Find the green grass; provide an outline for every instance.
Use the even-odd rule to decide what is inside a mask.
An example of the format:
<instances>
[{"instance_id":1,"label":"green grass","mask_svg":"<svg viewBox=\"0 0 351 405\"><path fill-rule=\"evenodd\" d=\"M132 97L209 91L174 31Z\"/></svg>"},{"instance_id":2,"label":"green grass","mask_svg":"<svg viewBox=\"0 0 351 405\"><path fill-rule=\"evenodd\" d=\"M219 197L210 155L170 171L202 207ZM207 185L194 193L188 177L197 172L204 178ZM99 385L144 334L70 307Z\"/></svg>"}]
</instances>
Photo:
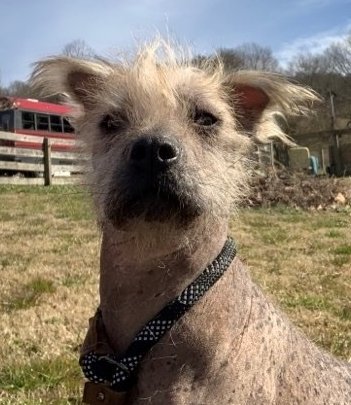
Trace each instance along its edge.
<instances>
[{"instance_id":1,"label":"green grass","mask_svg":"<svg viewBox=\"0 0 351 405\"><path fill-rule=\"evenodd\" d=\"M63 382L72 379L72 381L81 379L80 371L75 358L60 357L54 358L55 359L39 360L33 360L27 363L24 363L22 367L18 367L18 364L6 366L0 369L0 389L11 392L26 391L33 391L39 388L51 389L58 386Z\"/></svg>"},{"instance_id":2,"label":"green grass","mask_svg":"<svg viewBox=\"0 0 351 405\"><path fill-rule=\"evenodd\" d=\"M12 293L3 303L3 306L8 310L17 310L29 308L31 306L36 305L41 295L46 293L50 294L55 292L56 288L52 280L48 280L38 276Z\"/></svg>"},{"instance_id":3,"label":"green grass","mask_svg":"<svg viewBox=\"0 0 351 405\"><path fill-rule=\"evenodd\" d=\"M95 223L90 200L82 189L72 186L40 187L0 186L0 237L0 343L0 404L79 404L83 380L78 364L79 347L84 337L89 317L93 314L98 303L98 276L100 236ZM316 343L342 358L351 358L351 305L350 290L351 268L351 216L348 210L312 212L291 209L281 206L274 209L254 209L240 210L238 218L231 220L231 231L239 246L239 256L246 262L253 277L290 317Z\"/></svg>"},{"instance_id":4,"label":"green grass","mask_svg":"<svg viewBox=\"0 0 351 405\"><path fill-rule=\"evenodd\" d=\"M281 301L284 306L292 308L296 308L300 307L308 309L312 311L328 310L332 307L329 301L323 297L314 295L300 295L293 297L288 297Z\"/></svg>"},{"instance_id":5,"label":"green grass","mask_svg":"<svg viewBox=\"0 0 351 405\"><path fill-rule=\"evenodd\" d=\"M343 234L339 231L335 230L331 230L326 233L326 235L327 237L332 238L341 238Z\"/></svg>"},{"instance_id":6,"label":"green grass","mask_svg":"<svg viewBox=\"0 0 351 405\"><path fill-rule=\"evenodd\" d=\"M351 254L351 245L342 245L338 247L333 252L337 255L341 255L350 256Z\"/></svg>"},{"instance_id":7,"label":"green grass","mask_svg":"<svg viewBox=\"0 0 351 405\"><path fill-rule=\"evenodd\" d=\"M47 404L77 404L81 403L80 397L83 381L79 367L75 357L59 357L43 360L32 360L20 366L19 364L8 365L0 369L0 392L8 392L8 398L18 398L20 404L36 404L40 403ZM2 401L0 396L0 402L4 404L13 404L13 400L5 399ZM40 393L40 397L34 393Z\"/></svg>"},{"instance_id":8,"label":"green grass","mask_svg":"<svg viewBox=\"0 0 351 405\"><path fill-rule=\"evenodd\" d=\"M69 274L63 279L62 280L62 285L68 287L79 286L83 284L88 280L88 277L84 275L70 274Z\"/></svg>"}]
</instances>

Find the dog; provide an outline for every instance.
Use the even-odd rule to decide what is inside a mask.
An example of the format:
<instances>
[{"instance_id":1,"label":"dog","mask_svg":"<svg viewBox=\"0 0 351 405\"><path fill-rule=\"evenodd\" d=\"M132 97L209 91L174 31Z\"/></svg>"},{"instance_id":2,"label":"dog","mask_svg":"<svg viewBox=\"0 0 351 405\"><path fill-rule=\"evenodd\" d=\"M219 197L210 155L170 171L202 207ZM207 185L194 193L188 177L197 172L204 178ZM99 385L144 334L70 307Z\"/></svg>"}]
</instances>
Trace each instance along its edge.
<instances>
[{"instance_id":1,"label":"dog","mask_svg":"<svg viewBox=\"0 0 351 405\"><path fill-rule=\"evenodd\" d=\"M274 110L289 115L306 114L319 97L311 90L290 82L277 74L253 71L226 72L220 61L214 59L197 64L185 53L166 41L157 40L144 46L132 57L113 62L97 59L85 60L59 56L36 63L32 81L48 94L65 94L75 112L73 122L91 157L90 185L102 234L100 282L100 306L91 323L82 351L81 364L90 382L84 398L87 403L201 405L227 404L332 405L351 404L351 366L320 350L289 322L252 281L235 253L233 242L227 239L229 219L239 200L247 193L250 174L252 148L257 141L264 142L273 137L290 142L274 120ZM163 318L164 313L173 310L176 319ZM129 383L123 388L118 388L121 381ZM184 293L190 299L184 304ZM143 348L143 338L148 346Z\"/></svg>"}]
</instances>

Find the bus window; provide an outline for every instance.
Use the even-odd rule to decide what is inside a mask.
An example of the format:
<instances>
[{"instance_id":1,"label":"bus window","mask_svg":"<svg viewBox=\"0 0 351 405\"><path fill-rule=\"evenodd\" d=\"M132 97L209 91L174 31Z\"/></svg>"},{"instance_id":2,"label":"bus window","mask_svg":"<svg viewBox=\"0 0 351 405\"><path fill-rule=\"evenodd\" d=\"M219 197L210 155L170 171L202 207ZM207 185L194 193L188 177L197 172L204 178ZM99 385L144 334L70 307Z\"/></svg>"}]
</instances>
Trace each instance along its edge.
<instances>
[{"instance_id":1,"label":"bus window","mask_svg":"<svg viewBox=\"0 0 351 405\"><path fill-rule=\"evenodd\" d=\"M31 129L35 130L35 118L34 113L28 112L22 112L22 128L25 129Z\"/></svg>"},{"instance_id":2,"label":"bus window","mask_svg":"<svg viewBox=\"0 0 351 405\"><path fill-rule=\"evenodd\" d=\"M65 133L70 133L74 132L74 129L66 118L63 118L64 130Z\"/></svg>"},{"instance_id":3,"label":"bus window","mask_svg":"<svg viewBox=\"0 0 351 405\"><path fill-rule=\"evenodd\" d=\"M61 117L56 115L50 115L50 127L52 132L62 132L62 124Z\"/></svg>"},{"instance_id":4,"label":"bus window","mask_svg":"<svg viewBox=\"0 0 351 405\"><path fill-rule=\"evenodd\" d=\"M7 131L11 130L10 129L10 114L6 113L1 113L0 116L0 130Z\"/></svg>"},{"instance_id":5,"label":"bus window","mask_svg":"<svg viewBox=\"0 0 351 405\"><path fill-rule=\"evenodd\" d=\"M49 131L49 116L47 115L41 114L37 114L37 130L48 131Z\"/></svg>"}]
</instances>

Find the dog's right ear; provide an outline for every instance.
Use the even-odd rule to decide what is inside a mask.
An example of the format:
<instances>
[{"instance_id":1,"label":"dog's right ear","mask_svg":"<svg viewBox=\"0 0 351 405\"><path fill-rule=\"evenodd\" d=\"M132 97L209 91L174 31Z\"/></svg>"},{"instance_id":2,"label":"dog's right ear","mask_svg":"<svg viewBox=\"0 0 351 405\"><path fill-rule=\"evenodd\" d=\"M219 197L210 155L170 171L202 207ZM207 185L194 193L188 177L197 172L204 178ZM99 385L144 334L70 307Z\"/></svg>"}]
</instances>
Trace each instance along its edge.
<instances>
[{"instance_id":1,"label":"dog's right ear","mask_svg":"<svg viewBox=\"0 0 351 405\"><path fill-rule=\"evenodd\" d=\"M291 141L286 134L282 131L277 123L275 116L278 112L286 116L301 116L310 114L312 110L313 104L321 101L320 97L311 89L291 82L282 76L274 73L254 71L239 71L230 74L225 78L224 85L237 120L241 126L242 129L256 141L263 142L268 142L273 138L277 138L290 145Z\"/></svg>"},{"instance_id":2,"label":"dog's right ear","mask_svg":"<svg viewBox=\"0 0 351 405\"><path fill-rule=\"evenodd\" d=\"M34 70L31 77L31 84L42 92L43 95L48 96L62 94L69 97L75 103L87 110L94 102L96 93L100 90L106 77L112 73L112 67L106 62L84 60L67 57L54 57L39 62L34 65Z\"/></svg>"}]
</instances>

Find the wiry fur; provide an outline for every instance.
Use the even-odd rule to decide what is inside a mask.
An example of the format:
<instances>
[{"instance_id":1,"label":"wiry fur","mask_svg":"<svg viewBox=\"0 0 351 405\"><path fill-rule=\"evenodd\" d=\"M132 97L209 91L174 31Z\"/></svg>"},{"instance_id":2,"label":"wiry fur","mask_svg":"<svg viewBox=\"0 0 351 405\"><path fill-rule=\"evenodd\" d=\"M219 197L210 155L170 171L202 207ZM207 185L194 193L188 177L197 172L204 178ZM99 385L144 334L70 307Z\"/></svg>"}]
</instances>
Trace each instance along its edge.
<instances>
[{"instance_id":1,"label":"wiry fur","mask_svg":"<svg viewBox=\"0 0 351 405\"><path fill-rule=\"evenodd\" d=\"M290 83L280 76L268 73L244 71L226 74L219 60L206 62L201 68L192 65L191 58L160 39L139 50L135 57L112 63L101 60L80 60L64 57L51 58L37 64L33 76L33 83L44 90L45 94L65 94L75 109L74 122L80 136L84 141L93 157L93 170L90 180L100 222L105 223L104 211L107 204L111 204L111 197L108 192L111 187L111 178L123 176L123 152L142 134L160 134L174 137L186 146L187 154L185 173L188 190L196 190L198 202L206 206L202 218L203 223L214 217L226 217L239 199L246 193L249 168L249 150L254 139L264 142L274 136L289 144L289 139L271 117L272 111L280 110L287 114L305 114L317 97L312 91ZM239 117L241 113L236 107L240 101L235 91L236 86L244 85L261 89L269 98L269 104L258 118L254 128L246 129L241 125ZM198 135L189 119L189 109L193 105L209 110L222 119L221 129L212 137ZM99 129L99 123L104 115L111 112L117 112L129 123L114 137L104 137ZM117 185L112 203L118 205L119 197L124 194ZM132 228L137 230L136 223L132 221ZM168 233L171 224L166 224ZM194 228L199 229L198 222Z\"/></svg>"},{"instance_id":2,"label":"wiry fur","mask_svg":"<svg viewBox=\"0 0 351 405\"><path fill-rule=\"evenodd\" d=\"M209 61L201 67L194 66L189 58L177 53L168 43L158 41L141 49L135 57L114 63L98 60L90 61L59 57L37 63L32 80L48 94L65 94L75 107L74 122L80 137L84 140L92 157L91 186L103 232L100 279L100 308L105 329L112 349L119 354L124 353L137 332L171 300L179 294L219 253L227 236L229 215L239 198L246 192L250 166L250 149L256 140L265 142L274 136L289 144L287 136L280 130L274 118L275 110L287 114L305 114L317 97L311 90L292 84L280 76L261 72L241 72L225 73L219 61ZM224 275L188 313L153 348L143 360L138 371L138 380L120 403L124 405L148 404L163 405L267 404L284 405L349 405L351 396L351 370L349 366L325 354L312 344L271 304L251 281L239 260L235 259ZM166 137L179 146L178 163L169 167L167 175L158 184L159 188L138 214L126 204L126 197L139 179L130 175L130 149L142 138L154 139L158 136ZM210 112L218 121L209 128L199 124L194 115L195 110ZM161 196L164 184L168 182L169 195L180 204L174 205ZM92 349L87 342L83 346L83 351ZM143 193L136 196L143 201Z\"/></svg>"}]
</instances>

